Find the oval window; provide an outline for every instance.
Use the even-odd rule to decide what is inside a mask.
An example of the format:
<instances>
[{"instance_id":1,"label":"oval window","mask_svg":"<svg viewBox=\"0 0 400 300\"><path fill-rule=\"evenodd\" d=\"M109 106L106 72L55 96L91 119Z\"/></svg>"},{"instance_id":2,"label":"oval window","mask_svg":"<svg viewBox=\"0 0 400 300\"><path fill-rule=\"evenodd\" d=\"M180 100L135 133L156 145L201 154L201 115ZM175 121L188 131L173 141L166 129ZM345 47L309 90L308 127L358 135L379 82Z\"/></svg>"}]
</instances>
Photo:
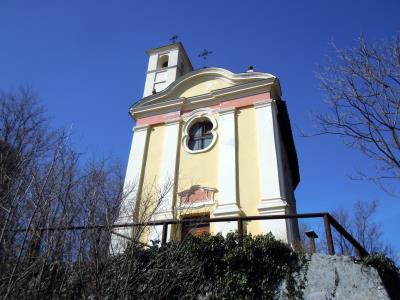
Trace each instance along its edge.
<instances>
[{"instance_id":1,"label":"oval window","mask_svg":"<svg viewBox=\"0 0 400 300\"><path fill-rule=\"evenodd\" d=\"M196 123L191 126L189 130L189 133L188 148L193 151L204 149L208 147L211 143L213 139L212 128L213 130L213 125L209 120L205 120Z\"/></svg>"}]
</instances>

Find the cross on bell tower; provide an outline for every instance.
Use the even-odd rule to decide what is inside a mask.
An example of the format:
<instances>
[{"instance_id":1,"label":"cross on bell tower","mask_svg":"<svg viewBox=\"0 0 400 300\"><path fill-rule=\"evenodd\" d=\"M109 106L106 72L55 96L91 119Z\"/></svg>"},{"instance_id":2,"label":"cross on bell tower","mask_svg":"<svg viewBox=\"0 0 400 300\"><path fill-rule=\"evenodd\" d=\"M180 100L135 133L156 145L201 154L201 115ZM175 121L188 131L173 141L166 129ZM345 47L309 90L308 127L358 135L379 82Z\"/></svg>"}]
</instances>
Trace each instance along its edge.
<instances>
[{"instance_id":1,"label":"cross on bell tower","mask_svg":"<svg viewBox=\"0 0 400 300\"><path fill-rule=\"evenodd\" d=\"M177 40L179 37L179 36L174 34L170 39L170 41L174 44L175 44Z\"/></svg>"}]
</instances>

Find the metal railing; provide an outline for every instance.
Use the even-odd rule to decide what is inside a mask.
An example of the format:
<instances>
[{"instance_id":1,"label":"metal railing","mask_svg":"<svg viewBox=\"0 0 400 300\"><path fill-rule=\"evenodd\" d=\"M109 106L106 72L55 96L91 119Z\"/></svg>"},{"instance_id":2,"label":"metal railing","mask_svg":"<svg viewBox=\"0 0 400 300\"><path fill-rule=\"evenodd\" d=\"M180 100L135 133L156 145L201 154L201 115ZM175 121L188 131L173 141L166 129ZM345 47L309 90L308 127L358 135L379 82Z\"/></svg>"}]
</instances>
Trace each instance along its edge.
<instances>
[{"instance_id":1,"label":"metal railing","mask_svg":"<svg viewBox=\"0 0 400 300\"><path fill-rule=\"evenodd\" d=\"M356 256L361 257L369 255L366 249L348 232L343 227L333 216L326 212L320 212L316 213L291 214L281 215L259 216L243 216L233 217L211 218L205 220L210 223L227 222L238 222L238 233L241 237L244 233L243 223L247 221L273 220L280 219L296 219L319 218L323 218L327 247L327 251L329 255L334 255L335 251L331 227L332 227L350 243L354 248ZM125 223L109 225L97 225L77 226L55 227L43 227L36 230L41 232L48 231L80 230L99 229L97 230L119 228L149 226L163 226L161 243L165 244L167 241L168 226L173 225L181 225L187 223L194 223L199 221L188 219L183 219L181 220L170 220L154 221L139 223ZM23 232L27 230L26 228L24 229L17 229L12 231L19 232Z\"/></svg>"}]
</instances>

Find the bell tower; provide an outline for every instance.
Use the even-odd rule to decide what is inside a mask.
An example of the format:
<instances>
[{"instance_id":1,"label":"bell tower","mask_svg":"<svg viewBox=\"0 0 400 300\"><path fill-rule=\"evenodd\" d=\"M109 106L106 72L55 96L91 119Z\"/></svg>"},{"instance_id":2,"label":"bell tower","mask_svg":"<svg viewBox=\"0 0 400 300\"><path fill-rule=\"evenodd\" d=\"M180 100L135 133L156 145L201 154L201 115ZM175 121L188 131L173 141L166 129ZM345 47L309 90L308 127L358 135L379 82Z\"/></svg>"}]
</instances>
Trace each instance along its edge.
<instances>
[{"instance_id":1,"label":"bell tower","mask_svg":"<svg viewBox=\"0 0 400 300\"><path fill-rule=\"evenodd\" d=\"M179 42L156 48L150 49L146 52L149 58L144 91L143 97L146 97L163 90L176 80L181 76L193 70L192 65L183 46L180 42Z\"/></svg>"}]
</instances>

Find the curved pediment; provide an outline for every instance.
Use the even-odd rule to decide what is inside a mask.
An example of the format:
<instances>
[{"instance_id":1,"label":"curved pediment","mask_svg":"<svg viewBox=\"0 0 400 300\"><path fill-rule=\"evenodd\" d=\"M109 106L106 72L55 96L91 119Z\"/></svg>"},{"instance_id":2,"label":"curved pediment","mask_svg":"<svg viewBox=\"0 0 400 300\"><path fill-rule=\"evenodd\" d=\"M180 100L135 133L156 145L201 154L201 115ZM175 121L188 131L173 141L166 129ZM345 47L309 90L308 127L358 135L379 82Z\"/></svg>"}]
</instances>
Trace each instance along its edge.
<instances>
[{"instance_id":1,"label":"curved pediment","mask_svg":"<svg viewBox=\"0 0 400 300\"><path fill-rule=\"evenodd\" d=\"M234 85L231 81L224 78L217 78L213 76L202 76L191 81L189 85L182 85L176 88L174 92L174 98L180 98L182 97L187 98L197 96L204 94L209 93L215 90L230 87Z\"/></svg>"},{"instance_id":2,"label":"curved pediment","mask_svg":"<svg viewBox=\"0 0 400 300\"><path fill-rule=\"evenodd\" d=\"M204 69L200 69L186 74L175 81L165 89L157 94L146 97L137 103L134 107L141 107L149 105L153 105L164 101L165 100L170 100L182 98L189 98L211 93L215 91L221 90L239 85L262 80L269 80L273 81L277 78L271 74L258 72L240 73L233 73L225 69L219 68L206 68Z\"/></svg>"}]
</instances>

